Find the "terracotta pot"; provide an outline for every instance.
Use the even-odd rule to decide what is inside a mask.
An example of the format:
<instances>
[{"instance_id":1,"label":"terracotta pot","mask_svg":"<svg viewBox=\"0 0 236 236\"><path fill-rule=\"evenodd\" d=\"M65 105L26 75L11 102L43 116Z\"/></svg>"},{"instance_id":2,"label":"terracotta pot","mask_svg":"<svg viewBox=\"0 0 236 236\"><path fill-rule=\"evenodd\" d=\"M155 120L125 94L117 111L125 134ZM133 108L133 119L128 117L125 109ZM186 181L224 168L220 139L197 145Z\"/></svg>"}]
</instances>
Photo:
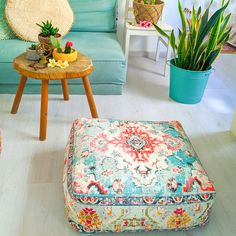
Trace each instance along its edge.
<instances>
[{"instance_id":1,"label":"terracotta pot","mask_svg":"<svg viewBox=\"0 0 236 236\"><path fill-rule=\"evenodd\" d=\"M38 39L40 43L44 43L50 45L51 45L50 36L48 36L46 37L41 34L39 34L38 37ZM58 34L54 35L55 38L60 39L62 38L61 34Z\"/></svg>"},{"instance_id":2,"label":"terracotta pot","mask_svg":"<svg viewBox=\"0 0 236 236\"><path fill-rule=\"evenodd\" d=\"M29 48L27 48L26 53L26 57L28 60L37 61L41 58L39 54L37 54L36 50L33 50Z\"/></svg>"},{"instance_id":3,"label":"terracotta pot","mask_svg":"<svg viewBox=\"0 0 236 236\"><path fill-rule=\"evenodd\" d=\"M58 53L58 52L56 47L53 51L53 57L57 62L58 60L65 61L72 62L77 60L78 53L77 52L75 49L72 49L72 53L68 54L62 53Z\"/></svg>"}]
</instances>

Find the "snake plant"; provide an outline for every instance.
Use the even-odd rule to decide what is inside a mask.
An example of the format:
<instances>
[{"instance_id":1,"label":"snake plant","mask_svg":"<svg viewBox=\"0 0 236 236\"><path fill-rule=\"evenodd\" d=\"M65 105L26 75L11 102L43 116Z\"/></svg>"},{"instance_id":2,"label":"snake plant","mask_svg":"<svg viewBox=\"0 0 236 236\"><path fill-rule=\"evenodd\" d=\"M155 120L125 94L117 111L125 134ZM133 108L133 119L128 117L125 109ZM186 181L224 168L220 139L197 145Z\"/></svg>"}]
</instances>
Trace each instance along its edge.
<instances>
[{"instance_id":1,"label":"snake plant","mask_svg":"<svg viewBox=\"0 0 236 236\"><path fill-rule=\"evenodd\" d=\"M193 5L192 11L183 10L180 0L178 2L178 8L182 24L182 29L179 29L178 36L179 37L175 37L174 30L169 34L163 31L161 28L154 24L153 25L159 34L169 39L171 47L172 47L174 54L173 64L178 67L184 69L196 71L200 71L209 70L212 64L221 52L223 46L229 39L231 30L228 26L231 14L225 15L225 11L229 4L230 0L226 2L223 0L220 8L213 14L209 17L210 8L212 4L213 0L211 2L204 12L202 14L202 9L200 6L197 10Z\"/></svg>"}]
</instances>

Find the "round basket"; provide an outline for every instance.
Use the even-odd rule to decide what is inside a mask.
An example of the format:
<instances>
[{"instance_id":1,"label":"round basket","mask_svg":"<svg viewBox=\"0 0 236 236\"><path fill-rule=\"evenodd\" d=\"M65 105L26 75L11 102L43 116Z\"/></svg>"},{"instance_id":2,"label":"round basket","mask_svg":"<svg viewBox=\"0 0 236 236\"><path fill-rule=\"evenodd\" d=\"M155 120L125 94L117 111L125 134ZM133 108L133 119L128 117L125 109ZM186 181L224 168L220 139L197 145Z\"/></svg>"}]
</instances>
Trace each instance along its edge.
<instances>
[{"instance_id":1,"label":"round basket","mask_svg":"<svg viewBox=\"0 0 236 236\"><path fill-rule=\"evenodd\" d=\"M156 0L156 4L154 5L148 4L144 4L144 1L142 0L134 0L133 3L134 13L136 21L139 25L140 21L147 21L152 23L157 24L158 21L162 13L164 6L164 2L159 0Z\"/></svg>"}]
</instances>

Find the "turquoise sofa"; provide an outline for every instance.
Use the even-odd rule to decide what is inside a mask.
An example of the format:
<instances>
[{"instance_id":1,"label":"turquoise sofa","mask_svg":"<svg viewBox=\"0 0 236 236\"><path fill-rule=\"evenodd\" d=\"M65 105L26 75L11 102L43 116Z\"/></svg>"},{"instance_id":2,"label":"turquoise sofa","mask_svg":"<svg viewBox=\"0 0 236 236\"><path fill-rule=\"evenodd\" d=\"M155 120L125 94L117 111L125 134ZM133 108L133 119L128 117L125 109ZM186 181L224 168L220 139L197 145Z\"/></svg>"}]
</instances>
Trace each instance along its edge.
<instances>
[{"instance_id":1,"label":"turquoise sofa","mask_svg":"<svg viewBox=\"0 0 236 236\"><path fill-rule=\"evenodd\" d=\"M63 39L63 41L73 41L77 49L82 53L87 55L93 59L94 71L90 77L90 81L94 92L94 94L101 94L108 95L113 94L117 95L122 94L122 88L125 83L126 73L126 63L124 54L121 46L118 40L116 32L117 0L69 0L75 16L75 21L70 31ZM19 76L12 67L12 62L15 57L26 50L26 48L32 43L16 39L9 40L0 40L0 93L6 93L15 94L19 80ZM27 81L27 85L24 92L30 94L40 94L40 81L32 80L33 79ZM69 81L69 89L71 94L83 94L84 92L81 79ZM49 92L55 94L61 94L61 86L59 82L50 81Z\"/></svg>"}]
</instances>

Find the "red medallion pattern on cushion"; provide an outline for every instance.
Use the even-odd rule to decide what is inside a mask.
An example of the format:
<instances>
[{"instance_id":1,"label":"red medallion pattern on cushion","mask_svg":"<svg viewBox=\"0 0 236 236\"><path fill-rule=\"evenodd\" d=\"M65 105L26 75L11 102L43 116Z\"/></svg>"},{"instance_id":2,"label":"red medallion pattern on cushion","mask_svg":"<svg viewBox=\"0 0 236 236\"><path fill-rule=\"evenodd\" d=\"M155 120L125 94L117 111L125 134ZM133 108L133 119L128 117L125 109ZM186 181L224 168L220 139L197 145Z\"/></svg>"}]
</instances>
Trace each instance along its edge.
<instances>
[{"instance_id":1,"label":"red medallion pattern on cushion","mask_svg":"<svg viewBox=\"0 0 236 236\"><path fill-rule=\"evenodd\" d=\"M120 147L126 153L132 155L130 156L134 158L134 161L141 162L146 162L150 156L161 142L161 141L156 138L151 137L151 135L147 132L145 132L139 129L139 127L134 127L129 126L117 137L110 141L111 145L112 144L116 147Z\"/></svg>"}]
</instances>

